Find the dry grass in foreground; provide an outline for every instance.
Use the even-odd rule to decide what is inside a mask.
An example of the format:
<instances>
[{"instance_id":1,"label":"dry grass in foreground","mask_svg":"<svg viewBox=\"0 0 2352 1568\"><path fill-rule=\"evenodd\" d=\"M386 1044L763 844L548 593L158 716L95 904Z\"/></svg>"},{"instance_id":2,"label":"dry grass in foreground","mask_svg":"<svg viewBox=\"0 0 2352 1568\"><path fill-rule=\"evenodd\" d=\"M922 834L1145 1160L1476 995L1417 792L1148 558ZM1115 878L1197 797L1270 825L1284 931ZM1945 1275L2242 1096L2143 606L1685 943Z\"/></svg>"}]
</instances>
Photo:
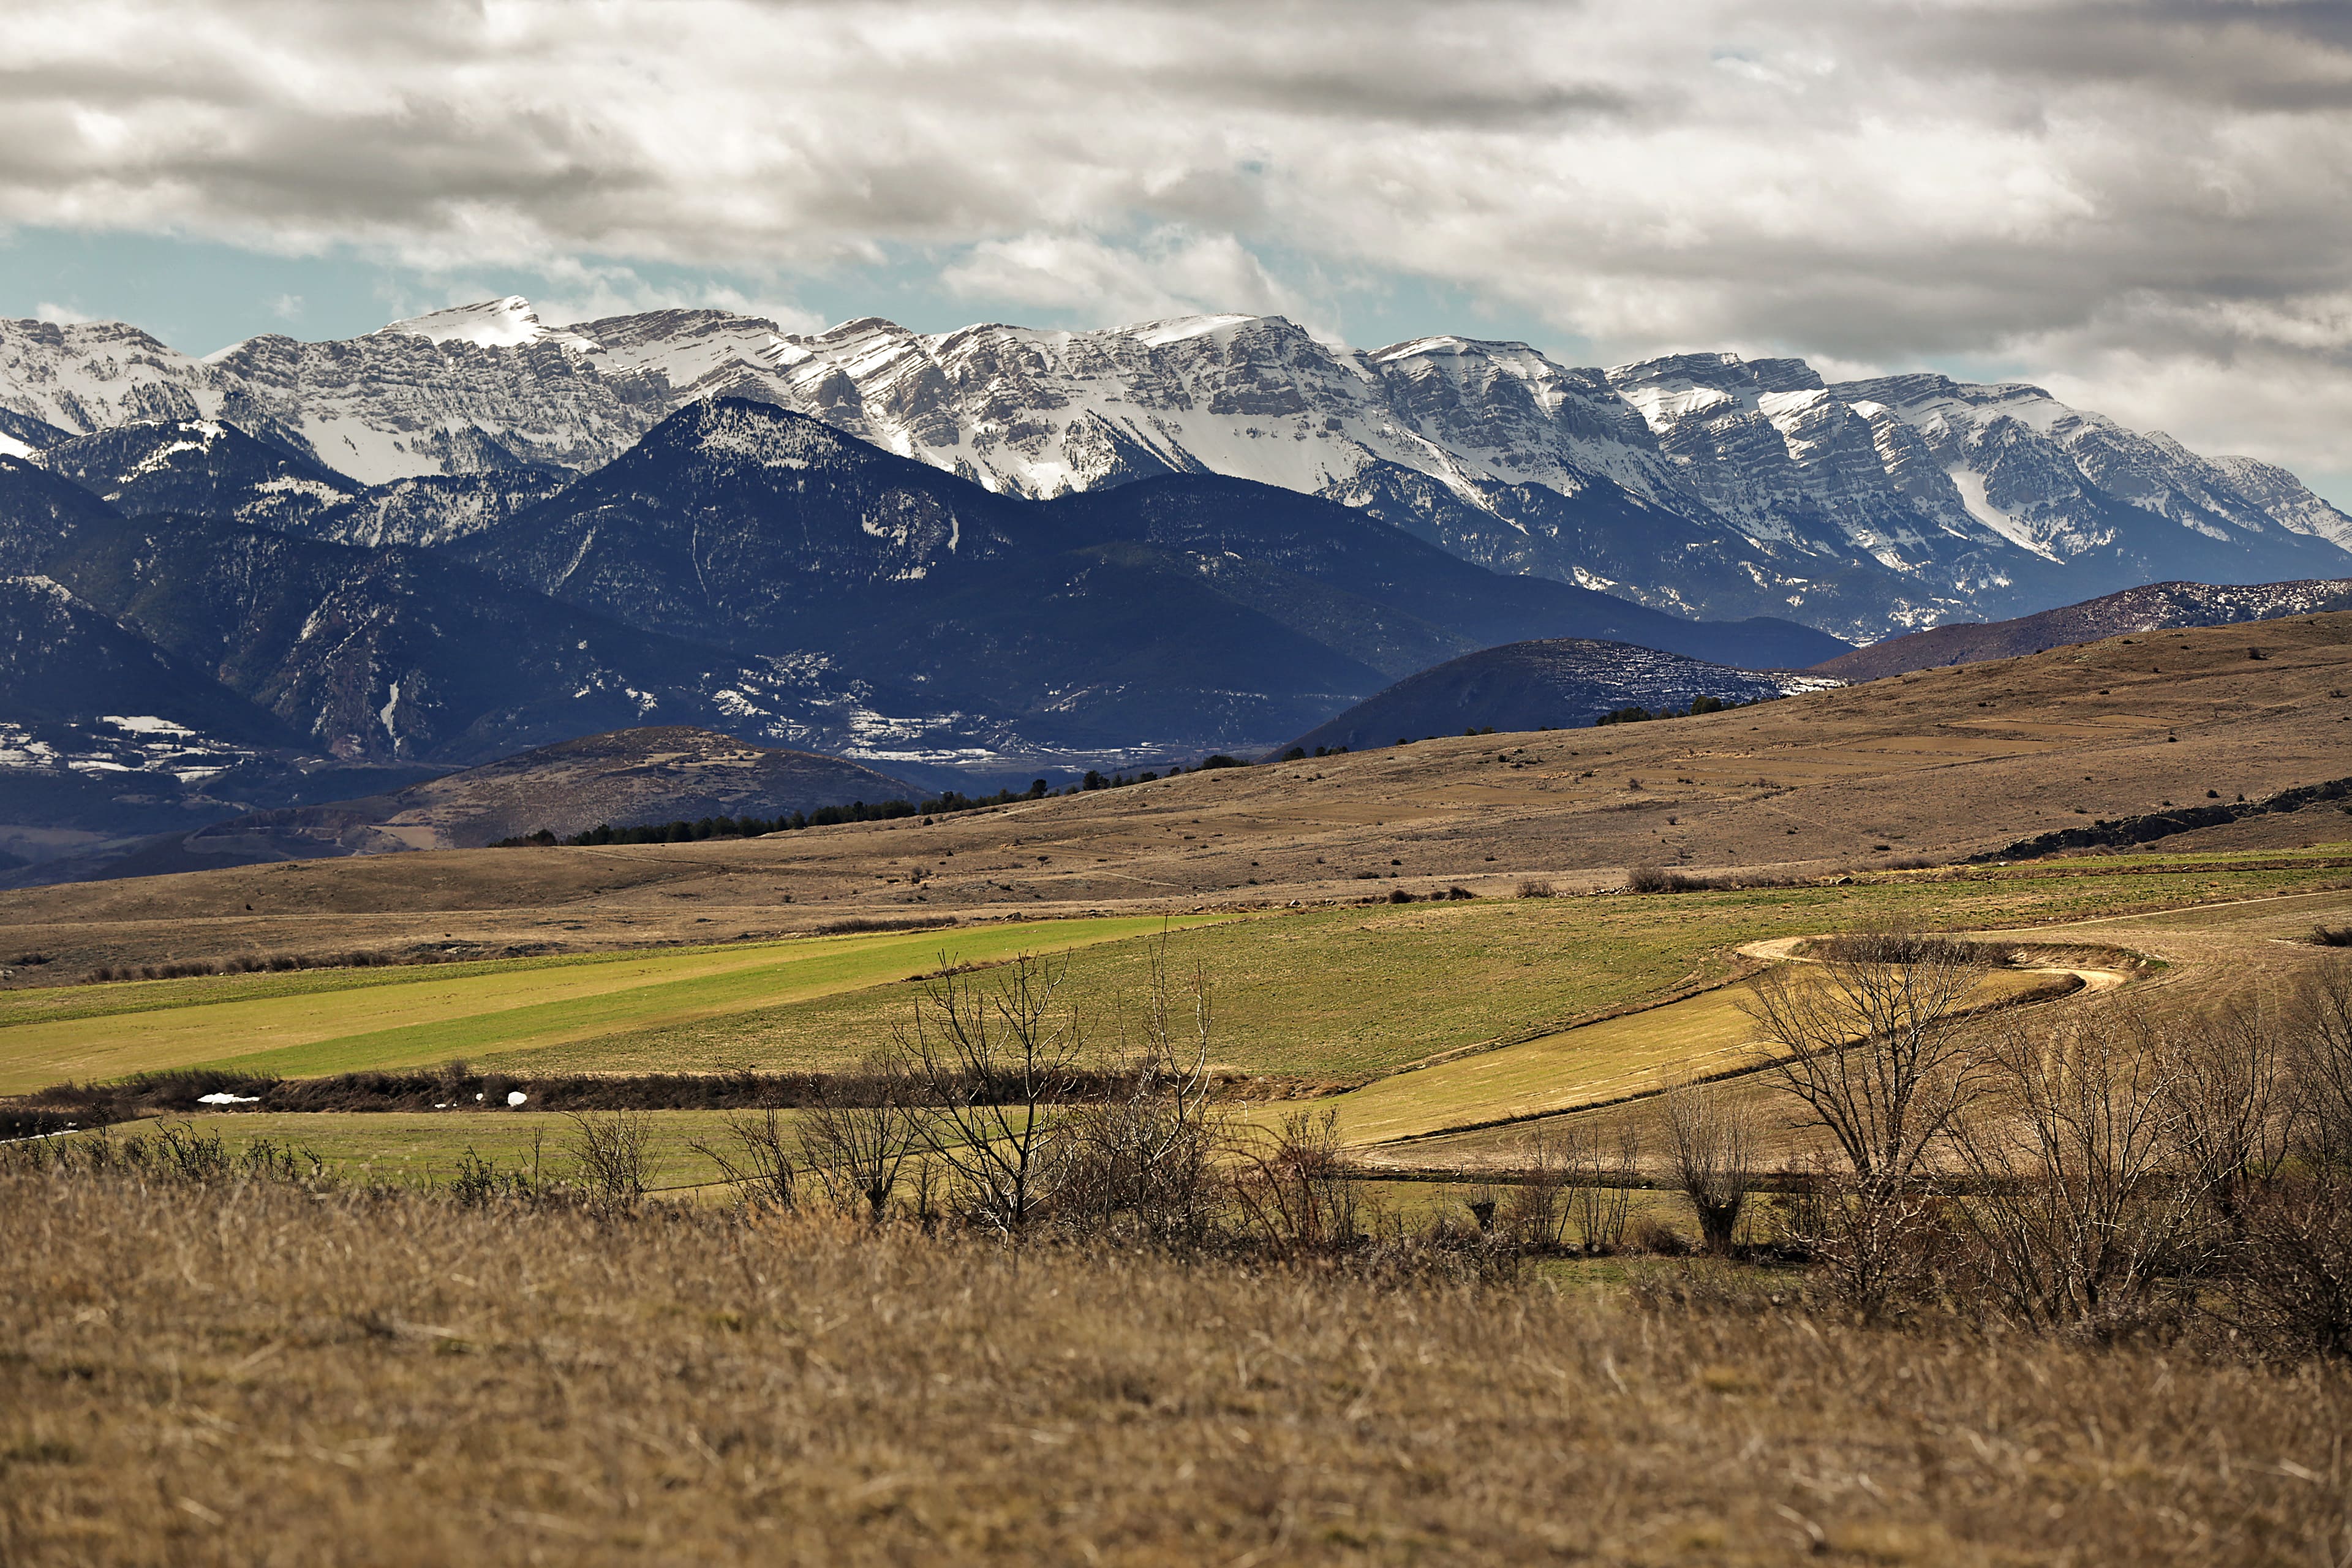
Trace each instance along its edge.
<instances>
[{"instance_id":1,"label":"dry grass in foreground","mask_svg":"<svg viewBox=\"0 0 2352 1568\"><path fill-rule=\"evenodd\" d=\"M263 1181L200 1187L15 1171L0 1181L0 1562L42 1563L1244 1562L2055 1563L2306 1564L2341 1561L2352 1489L2342 1449L2352 1389L2337 1369L2277 1374L2154 1349L2082 1350L2042 1340L1849 1329L1771 1306L1675 1307L1665 1293L1381 1283L1342 1271L1271 1269L928 1237L911 1227L661 1209L615 1223L565 1210L463 1209L433 1195Z\"/></svg>"}]
</instances>

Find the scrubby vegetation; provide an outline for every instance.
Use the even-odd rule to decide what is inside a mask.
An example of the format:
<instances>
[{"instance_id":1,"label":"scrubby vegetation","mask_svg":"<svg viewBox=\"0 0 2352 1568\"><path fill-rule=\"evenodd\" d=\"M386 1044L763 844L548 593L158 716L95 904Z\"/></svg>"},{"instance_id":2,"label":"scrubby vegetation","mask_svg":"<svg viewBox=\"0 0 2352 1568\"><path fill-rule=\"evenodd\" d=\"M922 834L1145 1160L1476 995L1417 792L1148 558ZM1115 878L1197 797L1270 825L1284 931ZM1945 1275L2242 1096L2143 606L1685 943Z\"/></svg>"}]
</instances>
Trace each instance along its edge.
<instances>
[{"instance_id":1,"label":"scrubby vegetation","mask_svg":"<svg viewBox=\"0 0 2352 1568\"><path fill-rule=\"evenodd\" d=\"M1783 1111L1825 1132L1822 1156L1766 1169L1753 1107L1715 1083L1671 1090L1660 1156L1690 1228L1629 1203L1645 1163L1634 1134L1582 1122L1528 1133L1517 1168L1414 1216L1378 1201L1326 1110L1244 1119L1219 1100L1208 978L1171 973L1164 943L1123 1015L1124 1068L1101 1078L1056 968L1038 960L935 974L889 1053L811 1085L795 1121L751 1110L704 1146L737 1202L655 1201L649 1122L629 1109L578 1110L558 1163L471 1158L430 1190L338 1184L299 1148L175 1128L24 1143L0 1152L0 1221L20 1261L0 1281L0 1555L13 1562L327 1560L397 1525L408 1556L520 1556L537 1541L584 1562L758 1554L820 1560L1419 1560L1727 1561L2309 1563L2340 1552L2352 1489L2337 1460L2352 1391L2352 973L2331 959L2284 1003L2161 1016L2116 998L1982 1015L1961 1002L2004 950L1889 925L1813 944L1808 977L1769 981L1754 1001ZM437 1093L490 1081L453 1068Z\"/></svg>"},{"instance_id":2,"label":"scrubby vegetation","mask_svg":"<svg viewBox=\"0 0 2352 1568\"><path fill-rule=\"evenodd\" d=\"M2293 813L2315 804L2352 798L2352 777L2283 790L2249 804L2242 793L2234 802L2210 806L2183 807L2114 819L2096 819L2089 826L2044 832L1969 858L1971 864L2037 858L2066 849L2105 847L2123 847L2149 843L2176 835L2273 814ZM2208 788L2206 798L2220 801L2220 791Z\"/></svg>"},{"instance_id":3,"label":"scrubby vegetation","mask_svg":"<svg viewBox=\"0 0 2352 1568\"><path fill-rule=\"evenodd\" d=\"M894 799L877 803L859 801L765 817L755 815L709 816L629 826L604 824L577 834L561 837L549 829L498 840L490 847L506 848L680 843L765 836L846 824L936 817L1027 802L1150 783L1186 773L1182 763L1173 763L1167 770L1108 774L1089 768L1078 780L1058 789L1041 777L1022 792L1005 788L977 797L951 790L922 800ZM1242 760L1220 752L1204 757L1191 772L1200 772L1247 766Z\"/></svg>"},{"instance_id":4,"label":"scrubby vegetation","mask_svg":"<svg viewBox=\"0 0 2352 1568\"><path fill-rule=\"evenodd\" d=\"M1162 1249L1014 1247L960 1230L837 1218L825 1207L635 1211L320 1186L275 1175L0 1174L0 1212L22 1261L0 1274L0 1556L12 1563L512 1561L1099 1562L1752 1562L1764 1560L2307 1564L2339 1548L2346 1498L2332 1456L2352 1408L2341 1374L2272 1375L2222 1358L1973 1334L1958 1328L1867 1329L1812 1311L1780 1284L1671 1264L1610 1292L1402 1268L1202 1259Z\"/></svg>"},{"instance_id":5,"label":"scrubby vegetation","mask_svg":"<svg viewBox=\"0 0 2352 1568\"><path fill-rule=\"evenodd\" d=\"M1720 712L1748 705L1738 700L1727 700L1708 695L1700 695L1685 708L1663 707L1655 710L1638 705L1627 705L1600 716L1592 721L1596 727L1680 718Z\"/></svg>"}]
</instances>

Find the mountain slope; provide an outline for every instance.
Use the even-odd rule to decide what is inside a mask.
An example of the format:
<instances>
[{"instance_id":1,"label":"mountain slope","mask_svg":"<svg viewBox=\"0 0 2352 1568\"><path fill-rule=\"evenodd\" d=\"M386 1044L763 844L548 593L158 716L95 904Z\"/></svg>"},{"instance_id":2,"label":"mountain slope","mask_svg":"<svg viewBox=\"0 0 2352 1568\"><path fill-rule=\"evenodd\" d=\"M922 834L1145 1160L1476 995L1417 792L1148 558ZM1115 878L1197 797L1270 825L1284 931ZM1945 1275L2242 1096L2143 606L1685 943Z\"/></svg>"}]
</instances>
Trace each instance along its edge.
<instances>
[{"instance_id":1,"label":"mountain slope","mask_svg":"<svg viewBox=\"0 0 2352 1568\"><path fill-rule=\"evenodd\" d=\"M589 470L614 459L676 408L724 395L772 403L1003 494L1042 498L1176 475L1224 474L1363 508L1465 559L1711 619L1780 615L1852 637L2029 609L2154 577L2242 581L2335 574L2352 539L2352 520L2269 464L2195 455L2160 433L2141 435L2023 385L1969 385L1926 374L1829 385L1803 362L1693 353L1604 371L1559 365L1524 344L1440 336L1366 351L1332 348L1280 317L1205 316L1083 333L985 325L929 336L867 318L810 335L715 310L663 310L551 329L514 298L421 316L341 344L260 337L198 363L120 323L0 322L0 410L79 434L139 420L226 418L365 483L548 464Z\"/></svg>"},{"instance_id":2,"label":"mountain slope","mask_svg":"<svg viewBox=\"0 0 2352 1568\"><path fill-rule=\"evenodd\" d=\"M91 491L125 517L183 512L264 528L289 529L355 499L361 488L290 448L257 439L236 426L213 419L136 423L72 438L47 448L38 458L44 467Z\"/></svg>"},{"instance_id":3,"label":"mountain slope","mask_svg":"<svg viewBox=\"0 0 2352 1568\"><path fill-rule=\"evenodd\" d=\"M1811 663L1836 644L1789 623L1697 625L1570 584L1494 575L1354 509L1242 480L1174 475L1043 503L1004 497L767 404L721 397L681 410L624 457L541 505L458 542L450 552L524 587L653 632L699 637L743 650L820 650L870 680L895 704L1001 715L1041 744L1087 749L1262 744L1433 661L1492 643L1538 635L1607 633L1724 657Z\"/></svg>"},{"instance_id":4,"label":"mountain slope","mask_svg":"<svg viewBox=\"0 0 2352 1568\"><path fill-rule=\"evenodd\" d=\"M626 729L565 741L428 780L383 796L251 814L189 834L178 849L205 864L343 854L478 847L545 829L565 837L607 822L618 826L715 816L773 816L835 805L922 797L919 787L863 765L807 752L760 746L693 726ZM143 874L128 863L114 875Z\"/></svg>"},{"instance_id":5,"label":"mountain slope","mask_svg":"<svg viewBox=\"0 0 2352 1568\"><path fill-rule=\"evenodd\" d=\"M1834 686L1834 680L1731 668L1620 643L1586 639L1547 639L1485 649L1407 678L1296 739L1292 747L1344 747L1354 751L1489 728L1505 732L1578 728L1629 705L1654 710L1685 708L1703 696L1727 703L1747 703Z\"/></svg>"},{"instance_id":6,"label":"mountain slope","mask_svg":"<svg viewBox=\"0 0 2352 1568\"><path fill-rule=\"evenodd\" d=\"M1943 626L1858 649L1816 665L1808 672L1856 682L1927 668L2030 655L2058 647L2161 629L2219 626L2352 609L2352 578L2246 585L2220 585L2183 582L2152 584L2078 604L2001 622Z\"/></svg>"},{"instance_id":7,"label":"mountain slope","mask_svg":"<svg viewBox=\"0 0 2352 1568\"><path fill-rule=\"evenodd\" d=\"M495 525L562 490L578 477L570 469L545 465L525 465L478 474L415 476L372 486L343 502L282 527L332 542L369 546L401 544L432 546L450 543Z\"/></svg>"}]
</instances>

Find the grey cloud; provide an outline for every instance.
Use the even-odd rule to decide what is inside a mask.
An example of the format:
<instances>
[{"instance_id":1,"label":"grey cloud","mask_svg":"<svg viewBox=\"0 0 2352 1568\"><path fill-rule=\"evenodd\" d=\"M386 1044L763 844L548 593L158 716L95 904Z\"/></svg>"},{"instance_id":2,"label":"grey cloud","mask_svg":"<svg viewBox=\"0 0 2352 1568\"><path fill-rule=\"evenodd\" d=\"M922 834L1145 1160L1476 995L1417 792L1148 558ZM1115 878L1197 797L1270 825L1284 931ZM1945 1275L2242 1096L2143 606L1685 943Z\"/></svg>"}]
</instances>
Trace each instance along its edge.
<instances>
[{"instance_id":1,"label":"grey cloud","mask_svg":"<svg viewBox=\"0 0 2352 1568\"><path fill-rule=\"evenodd\" d=\"M457 268L573 254L782 269L854 266L893 245L938 255L944 291L1109 311L1201 301L1217 289L1344 310L1351 279L1418 276L1543 318L1618 359L1681 348L1749 345L1897 366L1930 356L2105 366L2119 417L2141 396L2173 423L2231 427L2232 404L2293 409L2246 392L2252 375L2351 388L2352 5L2204 3L1666 0L1648 6L1369 2L982 5L977 0L679 0L639 6L261 4L261 0L18 0L0 29L0 221L188 232L283 247L348 243ZM2315 412L2302 425L2303 460L2352 470L2341 429ZM1271 276L1257 258L1277 254L1321 279Z\"/></svg>"}]
</instances>

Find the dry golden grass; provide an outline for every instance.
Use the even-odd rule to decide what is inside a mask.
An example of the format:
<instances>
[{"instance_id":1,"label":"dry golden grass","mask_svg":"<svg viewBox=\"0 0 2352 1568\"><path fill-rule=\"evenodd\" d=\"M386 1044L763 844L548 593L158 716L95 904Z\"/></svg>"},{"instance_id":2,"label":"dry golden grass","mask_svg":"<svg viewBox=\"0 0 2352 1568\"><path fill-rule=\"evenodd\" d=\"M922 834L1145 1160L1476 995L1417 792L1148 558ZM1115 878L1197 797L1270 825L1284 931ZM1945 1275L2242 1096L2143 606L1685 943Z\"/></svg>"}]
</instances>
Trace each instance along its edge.
<instances>
[{"instance_id":1,"label":"dry golden grass","mask_svg":"<svg viewBox=\"0 0 2352 1568\"><path fill-rule=\"evenodd\" d=\"M415 1194L310 1194L282 1184L198 1190L13 1174L1 1178L0 1560L11 1563L1479 1563L2297 1564L2336 1561L2351 1501L2342 1448L2352 1390L2336 1370L2275 1375L2171 1352L1847 1329L1769 1308L1698 1312L1547 1285L1381 1288L1349 1277L982 1245L683 1211L607 1226L571 1215L463 1211Z\"/></svg>"}]
</instances>

